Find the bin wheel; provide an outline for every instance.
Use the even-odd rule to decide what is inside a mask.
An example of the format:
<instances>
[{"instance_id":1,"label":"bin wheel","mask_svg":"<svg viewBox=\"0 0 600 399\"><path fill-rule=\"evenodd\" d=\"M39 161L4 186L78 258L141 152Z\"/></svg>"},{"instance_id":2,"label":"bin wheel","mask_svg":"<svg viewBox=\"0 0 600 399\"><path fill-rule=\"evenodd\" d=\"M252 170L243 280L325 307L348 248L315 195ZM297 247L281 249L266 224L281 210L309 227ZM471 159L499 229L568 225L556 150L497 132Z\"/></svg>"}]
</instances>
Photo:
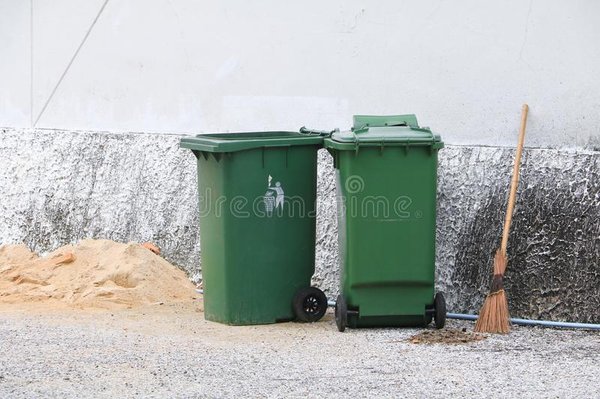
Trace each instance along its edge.
<instances>
[{"instance_id":1,"label":"bin wheel","mask_svg":"<svg viewBox=\"0 0 600 399\"><path fill-rule=\"evenodd\" d=\"M308 287L299 290L294 297L293 302L293 308L298 320L304 322L315 322L321 319L325 315L327 308L327 299L325 294L319 289L315 287Z\"/></svg>"},{"instance_id":2,"label":"bin wheel","mask_svg":"<svg viewBox=\"0 0 600 399\"><path fill-rule=\"evenodd\" d=\"M347 305L345 299L343 295L338 295L336 302L335 309L335 319L337 327L340 332L344 332L347 325Z\"/></svg>"},{"instance_id":3,"label":"bin wheel","mask_svg":"<svg viewBox=\"0 0 600 399\"><path fill-rule=\"evenodd\" d=\"M444 327L446 319L446 302L443 294L438 292L435 296L434 301L434 313L435 329L441 329Z\"/></svg>"}]
</instances>

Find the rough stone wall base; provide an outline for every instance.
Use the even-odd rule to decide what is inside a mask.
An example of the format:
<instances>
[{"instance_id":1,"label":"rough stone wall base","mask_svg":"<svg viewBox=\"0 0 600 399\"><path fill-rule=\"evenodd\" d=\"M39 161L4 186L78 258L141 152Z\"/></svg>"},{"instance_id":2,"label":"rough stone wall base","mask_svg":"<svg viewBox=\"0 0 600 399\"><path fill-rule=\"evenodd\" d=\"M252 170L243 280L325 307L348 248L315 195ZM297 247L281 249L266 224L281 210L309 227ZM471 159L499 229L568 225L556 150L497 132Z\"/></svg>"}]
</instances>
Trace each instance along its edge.
<instances>
[{"instance_id":1,"label":"rough stone wall base","mask_svg":"<svg viewBox=\"0 0 600 399\"><path fill-rule=\"evenodd\" d=\"M107 238L119 241L153 241L160 247L166 259L187 271L193 280L200 279L199 236L197 214L195 159L191 153L178 147L179 135L121 134L22 129L4 129L0 134L0 243L24 242L34 250L42 252L85 238ZM600 177L599 152L547 149L527 149L524 153L519 193L509 245L509 262L505 283L513 316L600 323ZM514 153L510 148L449 146L440 152L437 243L437 286L446 294L449 310L457 312L477 312L488 290L493 253L499 244ZM316 271L313 282L332 296L338 291L337 229L333 169L329 155L321 150L319 167Z\"/></svg>"},{"instance_id":2,"label":"rough stone wall base","mask_svg":"<svg viewBox=\"0 0 600 399\"><path fill-rule=\"evenodd\" d=\"M0 135L0 243L25 242L32 250L44 252L84 238L105 238L117 241L151 241L157 243L166 259L187 271L192 279L199 279L199 254L200 248L198 236L195 159L191 152L178 149L179 136L170 135L97 133L44 130L5 130Z\"/></svg>"}]
</instances>

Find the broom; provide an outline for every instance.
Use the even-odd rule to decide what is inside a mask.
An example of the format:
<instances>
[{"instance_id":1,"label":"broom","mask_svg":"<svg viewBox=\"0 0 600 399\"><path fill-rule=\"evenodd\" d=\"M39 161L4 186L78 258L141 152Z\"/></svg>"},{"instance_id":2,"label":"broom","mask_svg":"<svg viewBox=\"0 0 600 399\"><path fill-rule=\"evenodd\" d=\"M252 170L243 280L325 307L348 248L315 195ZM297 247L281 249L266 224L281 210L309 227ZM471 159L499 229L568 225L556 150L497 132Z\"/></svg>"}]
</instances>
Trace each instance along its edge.
<instances>
[{"instance_id":1,"label":"broom","mask_svg":"<svg viewBox=\"0 0 600 399\"><path fill-rule=\"evenodd\" d=\"M498 333L508 333L510 330L510 319L506 294L503 285L503 278L507 264L507 247L508 239L516 197L516 193L518 184L520 163L523 147L528 109L528 105L524 104L522 108L521 122L518 143L515 156L510 192L503 230L501 245L495 254L493 268L493 278L490 291L482 307L477 321L475 327L475 332Z\"/></svg>"}]
</instances>

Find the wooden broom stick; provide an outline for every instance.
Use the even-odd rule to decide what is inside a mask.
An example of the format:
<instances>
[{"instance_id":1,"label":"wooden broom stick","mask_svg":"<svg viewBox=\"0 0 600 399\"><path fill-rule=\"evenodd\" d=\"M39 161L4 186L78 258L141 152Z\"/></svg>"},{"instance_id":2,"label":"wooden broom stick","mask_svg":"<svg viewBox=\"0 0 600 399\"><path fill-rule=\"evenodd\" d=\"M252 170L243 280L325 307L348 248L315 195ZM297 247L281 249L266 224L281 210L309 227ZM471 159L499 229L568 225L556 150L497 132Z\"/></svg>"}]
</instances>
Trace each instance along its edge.
<instances>
[{"instance_id":1,"label":"wooden broom stick","mask_svg":"<svg viewBox=\"0 0 600 399\"><path fill-rule=\"evenodd\" d=\"M510 319L506 294L503 285L503 278L507 263L507 256L506 256L508 240L516 198L516 194L518 185L521 156L523 148L528 107L525 103L522 108L521 124L516 152L508 204L504 222L501 246L496 252L494 259L493 272L493 278L490 291L480 311L478 319L475 326L475 331L479 332L498 333L508 333L510 330Z\"/></svg>"},{"instance_id":2,"label":"wooden broom stick","mask_svg":"<svg viewBox=\"0 0 600 399\"><path fill-rule=\"evenodd\" d=\"M527 104L522 105L522 111L520 129L514 164L507 210L504 224L501 245L500 249L503 254L506 255L509 235L512 218L516 201L516 195L518 186L521 160L524 142L527 118L529 108Z\"/></svg>"}]
</instances>

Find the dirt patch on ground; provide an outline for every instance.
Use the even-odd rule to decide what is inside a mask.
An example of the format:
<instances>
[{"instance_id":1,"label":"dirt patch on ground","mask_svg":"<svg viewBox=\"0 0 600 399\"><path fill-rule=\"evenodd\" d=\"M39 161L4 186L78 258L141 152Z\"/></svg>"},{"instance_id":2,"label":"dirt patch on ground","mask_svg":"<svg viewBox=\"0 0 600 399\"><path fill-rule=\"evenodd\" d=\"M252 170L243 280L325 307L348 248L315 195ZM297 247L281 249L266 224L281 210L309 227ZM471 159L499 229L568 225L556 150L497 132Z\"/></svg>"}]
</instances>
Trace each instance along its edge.
<instances>
[{"instance_id":1,"label":"dirt patch on ground","mask_svg":"<svg viewBox=\"0 0 600 399\"><path fill-rule=\"evenodd\" d=\"M104 308L108 309L174 302L193 301L196 295L194 286L183 272L147 248L137 243L124 244L106 240L84 240L75 245L64 246L44 257L40 257L23 245L8 245L0 246L0 304L10 304L14 305L35 303L45 307Z\"/></svg>"},{"instance_id":2,"label":"dirt patch on ground","mask_svg":"<svg viewBox=\"0 0 600 399\"><path fill-rule=\"evenodd\" d=\"M484 335L471 332L464 329L455 329L445 328L447 329L435 330L427 330L415 335L411 336L408 341L415 344L432 344L436 343L447 344L461 344L480 341L486 338Z\"/></svg>"}]
</instances>

